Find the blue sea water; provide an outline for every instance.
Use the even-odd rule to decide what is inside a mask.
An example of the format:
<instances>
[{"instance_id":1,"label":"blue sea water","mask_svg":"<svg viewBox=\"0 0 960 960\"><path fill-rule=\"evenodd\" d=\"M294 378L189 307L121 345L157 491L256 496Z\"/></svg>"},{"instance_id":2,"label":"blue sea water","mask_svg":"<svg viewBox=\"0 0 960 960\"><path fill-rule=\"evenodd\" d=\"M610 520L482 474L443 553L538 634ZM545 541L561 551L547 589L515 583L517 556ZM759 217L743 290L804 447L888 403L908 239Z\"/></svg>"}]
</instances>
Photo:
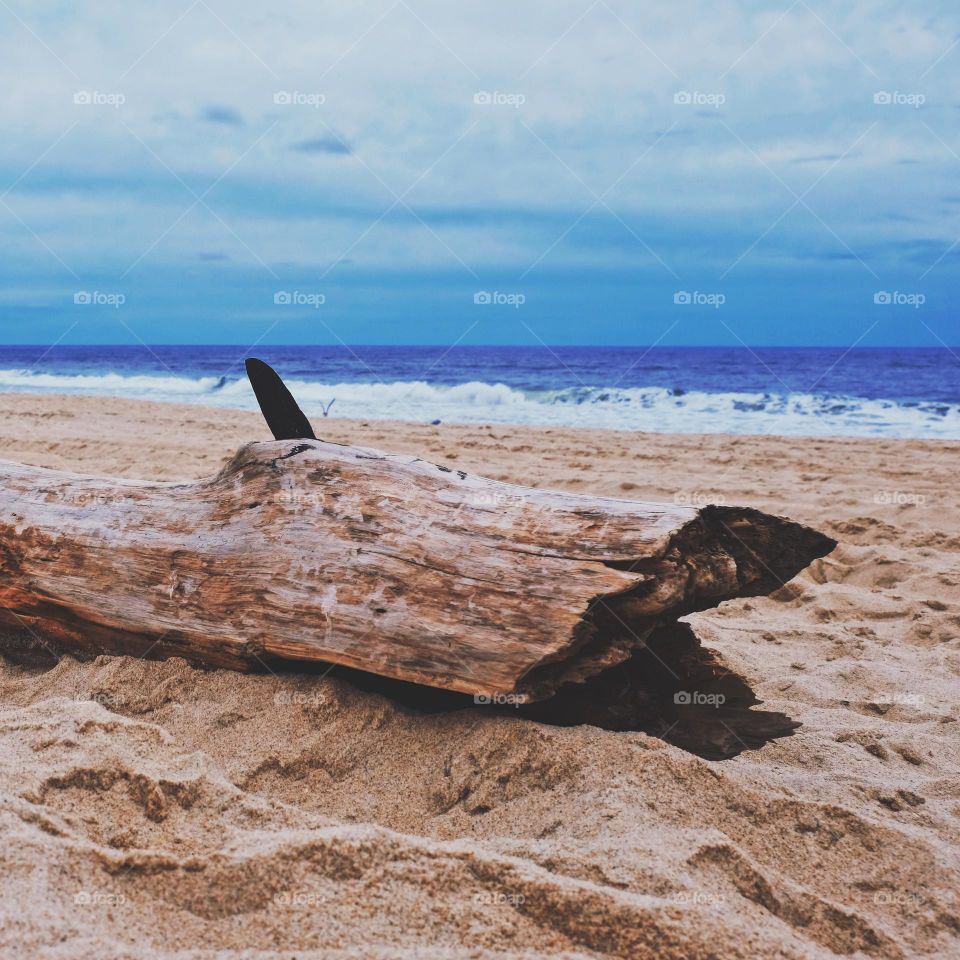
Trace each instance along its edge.
<instances>
[{"instance_id":1,"label":"blue sea water","mask_svg":"<svg viewBox=\"0 0 960 960\"><path fill-rule=\"evenodd\" d=\"M514 423L669 432L715 432L759 434L960 438L960 353L944 348L832 348L519 347L259 346L251 351L277 368L307 414L320 420L326 407L331 417L477 423ZM0 391L84 394L257 409L243 370L244 348L225 346L1 346L0 351Z\"/></svg>"}]
</instances>

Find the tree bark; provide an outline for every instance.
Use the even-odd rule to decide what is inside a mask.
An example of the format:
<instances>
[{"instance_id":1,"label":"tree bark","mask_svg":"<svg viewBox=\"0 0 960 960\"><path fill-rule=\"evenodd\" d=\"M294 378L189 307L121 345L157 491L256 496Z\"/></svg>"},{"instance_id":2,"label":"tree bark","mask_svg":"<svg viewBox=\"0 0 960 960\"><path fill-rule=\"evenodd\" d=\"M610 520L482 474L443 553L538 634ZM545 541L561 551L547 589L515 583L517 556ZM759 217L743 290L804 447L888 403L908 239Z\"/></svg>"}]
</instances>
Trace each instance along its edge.
<instances>
[{"instance_id":1,"label":"tree bark","mask_svg":"<svg viewBox=\"0 0 960 960\"><path fill-rule=\"evenodd\" d=\"M208 665L247 670L275 659L325 661L408 681L479 695L537 700L626 659L654 628L727 599L769 593L836 544L810 528L747 508L646 503L575 495L503 484L407 457L313 440L255 443L244 446L217 476L188 484L93 478L0 462L0 620L8 633L75 654L121 653L154 657L181 656Z\"/></svg>"}]
</instances>

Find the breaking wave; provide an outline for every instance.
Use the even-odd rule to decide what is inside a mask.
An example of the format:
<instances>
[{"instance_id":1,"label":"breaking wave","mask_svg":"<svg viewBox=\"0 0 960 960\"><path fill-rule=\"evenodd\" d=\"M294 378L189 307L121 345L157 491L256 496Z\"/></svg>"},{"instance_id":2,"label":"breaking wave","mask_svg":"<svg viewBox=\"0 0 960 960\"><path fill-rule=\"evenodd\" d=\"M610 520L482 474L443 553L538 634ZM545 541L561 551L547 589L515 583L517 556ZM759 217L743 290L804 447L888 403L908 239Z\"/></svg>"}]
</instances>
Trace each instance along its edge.
<instances>
[{"instance_id":1,"label":"breaking wave","mask_svg":"<svg viewBox=\"0 0 960 960\"><path fill-rule=\"evenodd\" d=\"M450 386L417 381L321 383L317 381L290 379L286 382L308 416L321 417L328 404L330 417L473 423L505 423L664 432L716 432L754 434L914 437L960 439L960 405L925 401L871 399L825 394L679 391L658 387L607 388L578 386L555 390L524 391L499 383L472 381ZM100 395L256 410L256 403L246 378L204 377L197 378L139 374L61 374L35 373L25 369L0 369L0 391Z\"/></svg>"}]
</instances>

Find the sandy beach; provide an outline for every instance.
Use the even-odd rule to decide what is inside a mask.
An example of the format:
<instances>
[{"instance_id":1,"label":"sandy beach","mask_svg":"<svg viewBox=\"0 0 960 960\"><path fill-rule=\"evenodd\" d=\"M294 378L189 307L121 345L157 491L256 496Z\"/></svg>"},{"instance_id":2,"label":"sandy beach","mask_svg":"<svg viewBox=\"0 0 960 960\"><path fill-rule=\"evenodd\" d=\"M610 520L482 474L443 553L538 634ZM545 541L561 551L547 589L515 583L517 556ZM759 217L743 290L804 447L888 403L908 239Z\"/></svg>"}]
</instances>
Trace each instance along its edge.
<instances>
[{"instance_id":1,"label":"sandy beach","mask_svg":"<svg viewBox=\"0 0 960 960\"><path fill-rule=\"evenodd\" d=\"M960 955L960 508L956 495L960 442L639 434L613 431L314 420L322 438L402 452L509 482L617 497L751 506L809 524L840 541L836 550L771 597L735 601L689 619L702 643L752 688L765 710L782 712L800 724L794 733L722 761L709 760L647 733L549 725L480 708L421 714L332 672L247 675L116 656L37 667L0 660L0 782L4 892L0 913L0 952L6 957L295 958L328 957L944 957ZM126 400L13 394L0 396L0 458L85 473L165 481L213 474L242 443L270 437L260 414Z\"/></svg>"}]
</instances>

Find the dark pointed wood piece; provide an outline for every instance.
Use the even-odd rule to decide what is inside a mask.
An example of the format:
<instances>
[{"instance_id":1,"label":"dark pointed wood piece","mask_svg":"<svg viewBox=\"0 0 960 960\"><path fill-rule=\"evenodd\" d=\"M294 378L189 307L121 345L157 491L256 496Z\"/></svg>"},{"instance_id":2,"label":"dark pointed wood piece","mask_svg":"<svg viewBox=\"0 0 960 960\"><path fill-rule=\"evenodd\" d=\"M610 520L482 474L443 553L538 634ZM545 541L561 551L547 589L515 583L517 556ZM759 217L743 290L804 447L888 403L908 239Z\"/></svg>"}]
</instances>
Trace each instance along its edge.
<instances>
[{"instance_id":1,"label":"dark pointed wood piece","mask_svg":"<svg viewBox=\"0 0 960 960\"><path fill-rule=\"evenodd\" d=\"M249 358L245 361L246 371L264 417L276 440L299 439L317 439L311 425L294 398L274 369L264 362L256 358Z\"/></svg>"}]
</instances>

